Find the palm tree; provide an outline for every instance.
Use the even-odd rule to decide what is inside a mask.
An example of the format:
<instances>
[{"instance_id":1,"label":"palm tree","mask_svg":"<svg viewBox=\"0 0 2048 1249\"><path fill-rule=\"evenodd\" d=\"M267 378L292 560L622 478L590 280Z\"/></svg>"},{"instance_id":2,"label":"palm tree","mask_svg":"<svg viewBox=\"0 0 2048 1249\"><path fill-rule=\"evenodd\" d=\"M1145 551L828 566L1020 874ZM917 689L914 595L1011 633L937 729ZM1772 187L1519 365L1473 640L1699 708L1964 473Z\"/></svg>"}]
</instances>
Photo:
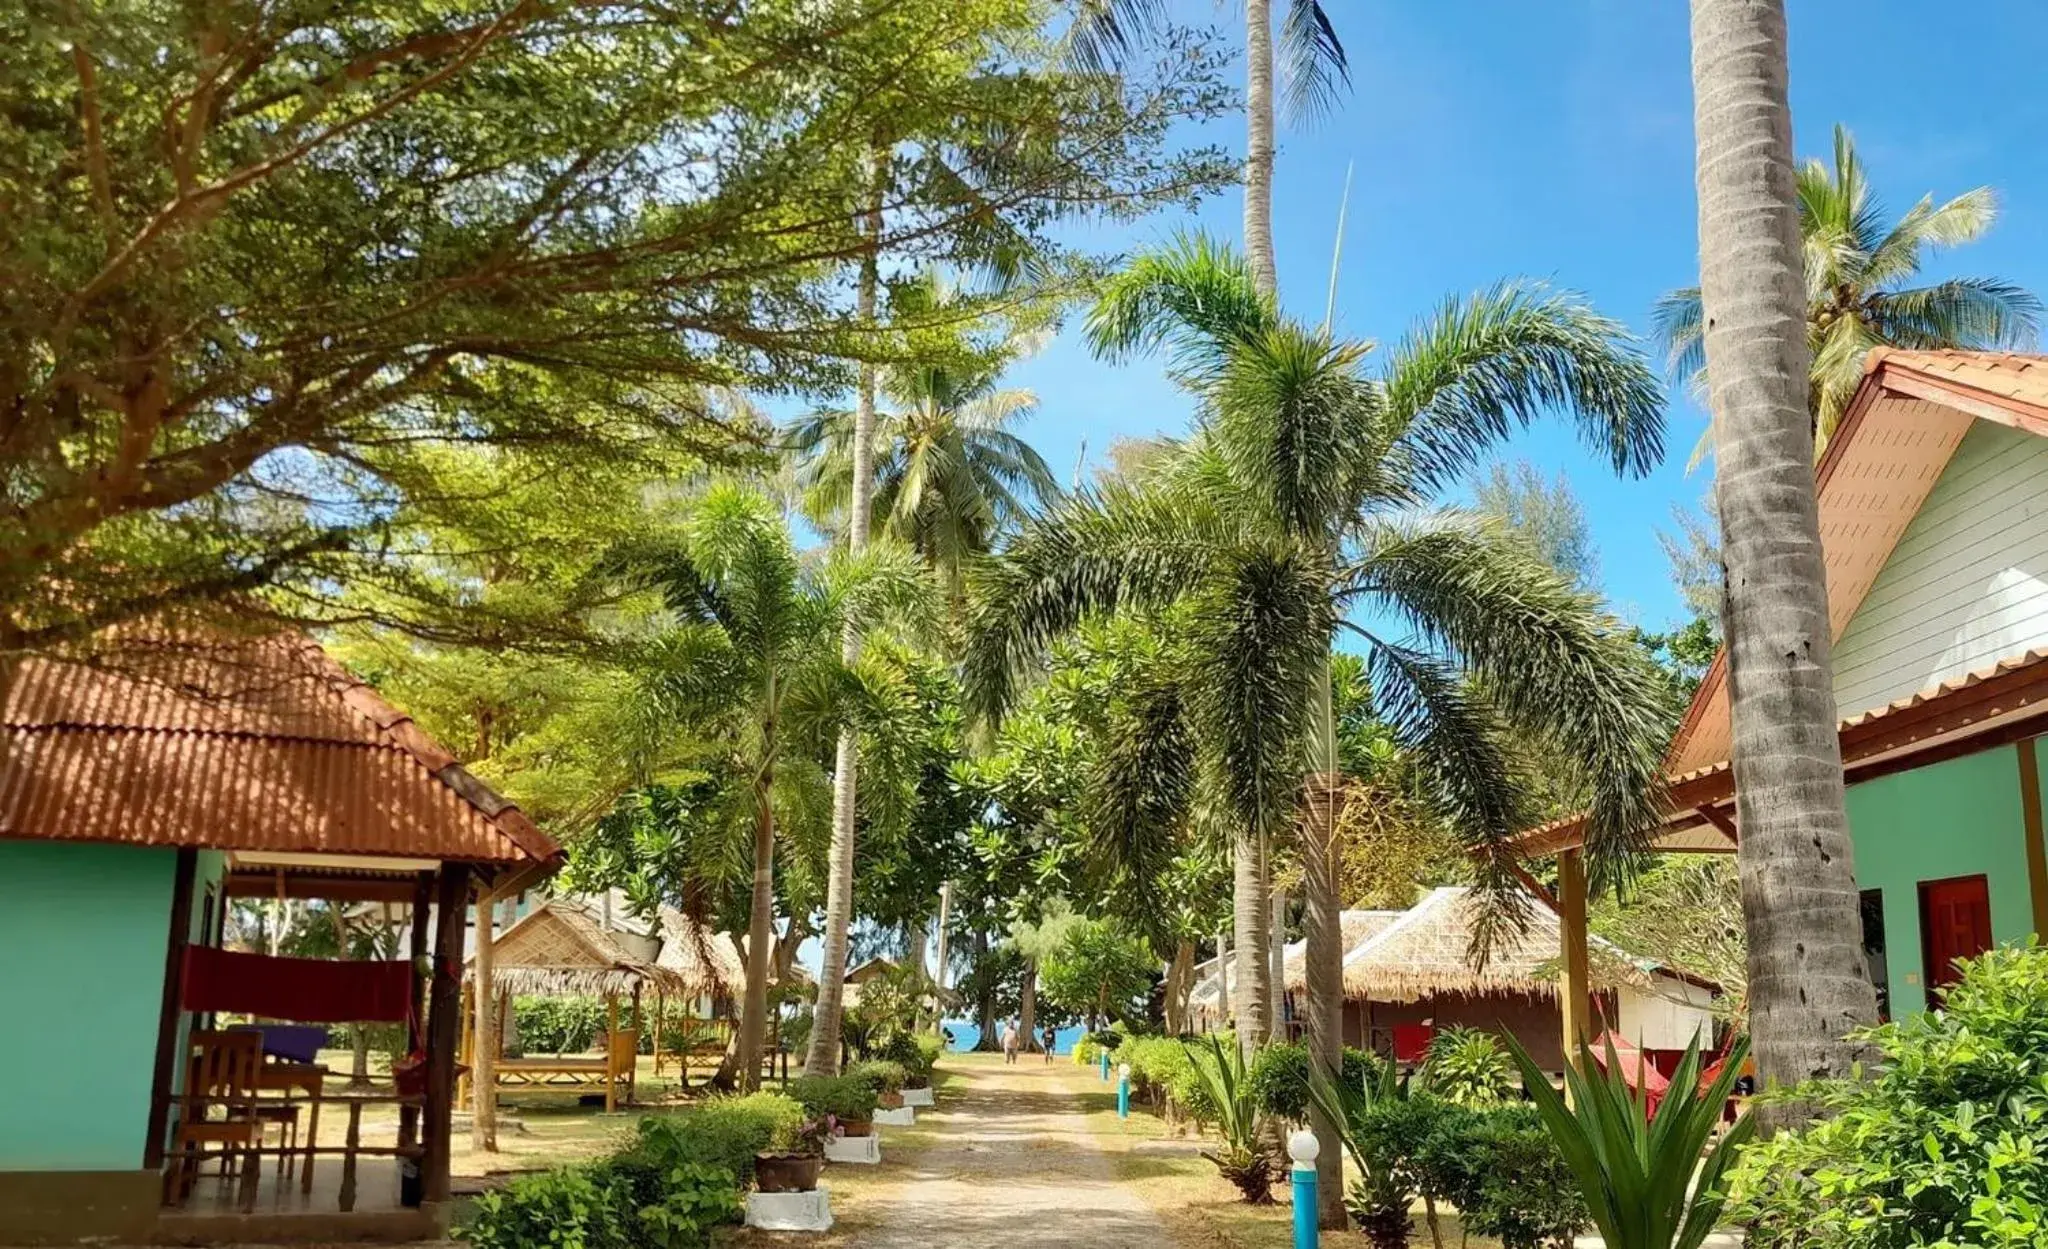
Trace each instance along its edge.
<instances>
[{"instance_id":1,"label":"palm tree","mask_svg":"<svg viewBox=\"0 0 2048 1249\"><path fill-rule=\"evenodd\" d=\"M1184 604L1190 671L1187 708L1219 808L1232 822L1240 865L1298 817L1306 778L1335 758L1329 687L1332 644L1345 631L1361 646L1378 713L1427 781L1431 804L1472 839L1482 885L1507 920L1527 914L1508 844L1529 813L1506 739L1518 733L1567 762L1588 793L1593 850L1605 859L1634 847L1655 816L1662 719L1656 677L1612 620L1495 523L1428 503L1517 426L1552 408L1567 410L1617 471L1646 471L1661 454L1662 407L1654 376L1619 327L1572 298L1534 285L1506 284L1443 305L1370 372L1367 345L1337 340L1281 316L1242 257L1197 238L1146 258L1110 282L1088 325L1096 350L1112 358L1164 347L1201 404L1194 435L1136 481L1112 480L1060 503L979 576L965 675L979 712L999 716L1051 641L1096 612ZM1236 891L1240 1041L1253 1047L1268 1009L1264 896ZM1317 1063L1334 1078L1341 1044L1339 985L1324 974L1311 987L1311 1038ZM1334 924L1310 927L1311 969L1338 950ZM1333 1123L1317 1122L1328 1154L1337 1152Z\"/></svg>"},{"instance_id":2,"label":"palm tree","mask_svg":"<svg viewBox=\"0 0 2048 1249\"><path fill-rule=\"evenodd\" d=\"M885 371L881 391L896 406L878 414L875 424L873 506L879 528L920 554L957 598L966 564L992 550L999 536L1011 531L1034 509L1060 492L1052 473L1040 455L1010 428L1036 408L1031 391L999 386L1002 369L1018 353L1008 346L965 365L939 361ZM829 526L845 515L852 479L852 413L825 410L797 422L787 442L798 458L797 479L804 492L805 510L815 522Z\"/></svg>"},{"instance_id":3,"label":"palm tree","mask_svg":"<svg viewBox=\"0 0 2048 1249\"><path fill-rule=\"evenodd\" d=\"M1760 1074L1788 1085L1813 1077L1847 1077L1856 1049L1842 1039L1855 1026L1875 1022L1875 999L1861 951L1859 905L1846 817L1831 668L1831 636L1813 480L1808 335L1799 332L1807 306L1787 88L1786 26L1782 0L1692 0L1692 33L1704 336L1725 569L1724 615L1744 908L1749 945L1752 1032Z\"/></svg>"},{"instance_id":4,"label":"palm tree","mask_svg":"<svg viewBox=\"0 0 2048 1249\"><path fill-rule=\"evenodd\" d=\"M716 743L727 767L747 780L732 789L731 815L751 827L751 894L745 955L746 975L737 1054L738 1080L743 1089L757 1088L768 1015L778 816L797 805L798 795L822 790L825 742L911 714L896 683L841 661L835 644L844 628L865 626L917 602L926 575L907 552L886 546L809 567L796 556L780 510L758 489L720 482L694 501L674 543L633 553L627 562L660 592L675 621L646 646L645 704L665 724L686 726L696 737Z\"/></svg>"},{"instance_id":5,"label":"palm tree","mask_svg":"<svg viewBox=\"0 0 2048 1249\"><path fill-rule=\"evenodd\" d=\"M1997 200L1990 187L1979 187L1936 206L1930 194L1892 224L1874 197L1847 129L1836 125L1832 166L1812 158L1797 170L1795 183L1805 291L1804 316L1811 359L1807 403L1820 447L1831 437L1862 376L1864 357L1872 347L1993 349L2025 347L2033 342L2042 305L2032 293L1997 278L1953 278L1926 286L1912 285L1927 250L1976 242L1997 219ZM1673 291L1658 302L1653 322L1675 375L1687 377L1704 394L1706 362L1699 287Z\"/></svg>"}]
</instances>

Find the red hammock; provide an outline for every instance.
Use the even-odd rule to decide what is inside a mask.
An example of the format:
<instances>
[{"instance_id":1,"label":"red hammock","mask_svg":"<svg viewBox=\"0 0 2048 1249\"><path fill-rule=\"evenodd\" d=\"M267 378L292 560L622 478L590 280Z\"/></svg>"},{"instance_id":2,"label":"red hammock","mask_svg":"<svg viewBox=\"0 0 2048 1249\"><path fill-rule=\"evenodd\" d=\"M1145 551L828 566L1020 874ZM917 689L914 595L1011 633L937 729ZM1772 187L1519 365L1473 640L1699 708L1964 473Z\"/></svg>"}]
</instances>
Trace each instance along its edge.
<instances>
[{"instance_id":1,"label":"red hammock","mask_svg":"<svg viewBox=\"0 0 2048 1249\"><path fill-rule=\"evenodd\" d=\"M185 1011L246 1014L263 1018L311 1023L404 1022L409 1018L412 967L407 961L344 961L273 957L189 945L183 954L180 1005Z\"/></svg>"}]
</instances>

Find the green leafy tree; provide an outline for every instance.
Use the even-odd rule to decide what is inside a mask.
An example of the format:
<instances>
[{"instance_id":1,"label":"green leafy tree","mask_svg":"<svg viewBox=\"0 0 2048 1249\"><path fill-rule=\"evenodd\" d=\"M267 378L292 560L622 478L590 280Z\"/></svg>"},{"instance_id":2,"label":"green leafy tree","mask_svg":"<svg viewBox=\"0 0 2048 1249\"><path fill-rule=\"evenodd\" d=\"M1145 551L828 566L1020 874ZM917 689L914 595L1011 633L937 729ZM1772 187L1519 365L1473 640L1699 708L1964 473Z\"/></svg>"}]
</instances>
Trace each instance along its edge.
<instances>
[{"instance_id":1,"label":"green leafy tree","mask_svg":"<svg viewBox=\"0 0 2048 1249\"><path fill-rule=\"evenodd\" d=\"M732 435L706 422L706 385L823 392L846 384L848 359L896 357L916 324L849 325L842 267L877 247L895 259L1064 275L1076 259L1055 226L1076 211L1130 216L1216 188L1230 172L1215 152L1174 147L1176 123L1210 116L1227 101L1200 39L1180 35L1120 76L1051 70L1040 0L857 0L752 4L741 22L724 12L636 2L598 7L491 0L340 6L173 6L122 0L80 8L14 7L0 17L0 95L10 120L0 159L9 227L0 241L0 412L0 648L47 645L141 613L278 583L310 599L382 558L393 504L414 498L414 451L424 447L555 443L608 454L651 436L729 445ZM874 232L864 137L885 126L920 140L889 163L889 200Z\"/></svg>"},{"instance_id":2,"label":"green leafy tree","mask_svg":"<svg viewBox=\"0 0 2048 1249\"><path fill-rule=\"evenodd\" d=\"M1915 286L1927 251L1977 242L1998 219L1997 198L1990 187L1979 187L1937 205L1930 194L1894 222L1875 198L1849 132L1838 123L1834 131L1832 164L1811 158L1797 170L1796 193L1805 284L1807 341L1812 356L1807 398L1818 451L1833 434L1863 374L1864 358L1873 347L1996 349L2026 348L2034 339L2042 306L2038 297L2014 283L2000 278L1961 277ZM1655 332L1666 348L1672 370L1704 393L1706 360L1699 287L1671 292L1660 300L1654 314Z\"/></svg>"},{"instance_id":3,"label":"green leafy tree","mask_svg":"<svg viewBox=\"0 0 2048 1249\"><path fill-rule=\"evenodd\" d=\"M1294 825L1308 775L1334 776L1339 764L1329 657L1340 631L1360 642L1377 712L1415 761L1433 807L1475 843L1482 886L1510 919L1525 905L1507 847L1529 808L1503 739L1510 728L1569 762L1591 797L1592 846L1600 857L1632 848L1659 813L1653 792L1662 743L1655 676L1614 622L1498 528L1465 513L1427 508L1431 494L1469 470L1516 425L1562 407L1618 470L1643 471L1659 454L1663 417L1654 378L1620 329L1572 298L1527 285L1506 285L1447 303L1369 373L1365 348L1284 319L1235 254L1197 239L1141 259L1110 283L1089 324L1096 348L1113 358L1163 346L1202 407L1197 430L1169 461L1135 482L1111 482L1068 500L1022 534L983 580L968 663L969 688L984 713L1000 715L1048 644L1097 612L1189 604L1190 712L1221 811L1234 829L1242 1042L1253 1045L1268 1023L1265 844ZM1310 873L1310 1025L1319 1068L1334 1073L1339 1059L1336 888L1329 872Z\"/></svg>"},{"instance_id":4,"label":"green leafy tree","mask_svg":"<svg viewBox=\"0 0 2048 1249\"><path fill-rule=\"evenodd\" d=\"M1083 919L1064 928L1057 941L1042 957L1039 969L1040 988L1047 1000L1064 1011L1097 1019L1141 1019L1157 965L1148 941L1112 923L1094 919Z\"/></svg>"}]
</instances>

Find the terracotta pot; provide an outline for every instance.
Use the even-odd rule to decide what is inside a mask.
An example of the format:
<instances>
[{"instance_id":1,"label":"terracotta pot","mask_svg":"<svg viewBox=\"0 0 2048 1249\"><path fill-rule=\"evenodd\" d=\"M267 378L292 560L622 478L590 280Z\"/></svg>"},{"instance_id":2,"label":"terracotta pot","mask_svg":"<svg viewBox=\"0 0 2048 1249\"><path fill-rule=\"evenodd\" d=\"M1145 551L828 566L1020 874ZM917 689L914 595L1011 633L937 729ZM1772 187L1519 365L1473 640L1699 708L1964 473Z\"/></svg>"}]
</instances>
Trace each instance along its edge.
<instances>
[{"instance_id":1,"label":"terracotta pot","mask_svg":"<svg viewBox=\"0 0 2048 1249\"><path fill-rule=\"evenodd\" d=\"M812 1192L816 1187L824 1162L822 1155L802 1154L758 1154L755 1159L755 1177L758 1190L765 1193Z\"/></svg>"},{"instance_id":2,"label":"terracotta pot","mask_svg":"<svg viewBox=\"0 0 2048 1249\"><path fill-rule=\"evenodd\" d=\"M904 1105L904 1097L900 1091L884 1092L878 1095L878 1107L884 1109L901 1109Z\"/></svg>"},{"instance_id":3,"label":"terracotta pot","mask_svg":"<svg viewBox=\"0 0 2048 1249\"><path fill-rule=\"evenodd\" d=\"M841 1119L838 1121L842 1136L853 1138L867 1137L873 1135L873 1123L871 1119Z\"/></svg>"}]
</instances>

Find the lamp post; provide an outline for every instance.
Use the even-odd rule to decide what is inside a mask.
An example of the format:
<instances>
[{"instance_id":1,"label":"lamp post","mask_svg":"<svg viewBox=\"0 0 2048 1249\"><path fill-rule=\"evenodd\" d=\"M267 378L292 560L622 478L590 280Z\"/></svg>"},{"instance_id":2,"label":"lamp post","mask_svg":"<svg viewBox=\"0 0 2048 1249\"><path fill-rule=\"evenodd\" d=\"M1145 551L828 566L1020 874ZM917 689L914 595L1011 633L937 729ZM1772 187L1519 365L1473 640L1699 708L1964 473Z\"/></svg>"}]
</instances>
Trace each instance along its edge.
<instances>
[{"instance_id":1,"label":"lamp post","mask_svg":"<svg viewBox=\"0 0 2048 1249\"><path fill-rule=\"evenodd\" d=\"M1129 1112L1131 1066L1127 1063L1119 1065L1119 1077L1117 1099L1119 1119L1127 1119Z\"/></svg>"},{"instance_id":2,"label":"lamp post","mask_svg":"<svg viewBox=\"0 0 2048 1249\"><path fill-rule=\"evenodd\" d=\"M1108 1082L1111 1067L1109 1051L1105 1049L1100 1052L1099 1064L1100 1070L1100 1077L1103 1082Z\"/></svg>"},{"instance_id":3,"label":"lamp post","mask_svg":"<svg viewBox=\"0 0 2048 1249\"><path fill-rule=\"evenodd\" d=\"M1320 1146L1314 1132L1301 1130L1290 1135L1287 1145L1292 1162L1292 1188L1294 1239L1294 1249L1317 1249L1319 1242L1319 1201L1316 1163Z\"/></svg>"}]
</instances>

